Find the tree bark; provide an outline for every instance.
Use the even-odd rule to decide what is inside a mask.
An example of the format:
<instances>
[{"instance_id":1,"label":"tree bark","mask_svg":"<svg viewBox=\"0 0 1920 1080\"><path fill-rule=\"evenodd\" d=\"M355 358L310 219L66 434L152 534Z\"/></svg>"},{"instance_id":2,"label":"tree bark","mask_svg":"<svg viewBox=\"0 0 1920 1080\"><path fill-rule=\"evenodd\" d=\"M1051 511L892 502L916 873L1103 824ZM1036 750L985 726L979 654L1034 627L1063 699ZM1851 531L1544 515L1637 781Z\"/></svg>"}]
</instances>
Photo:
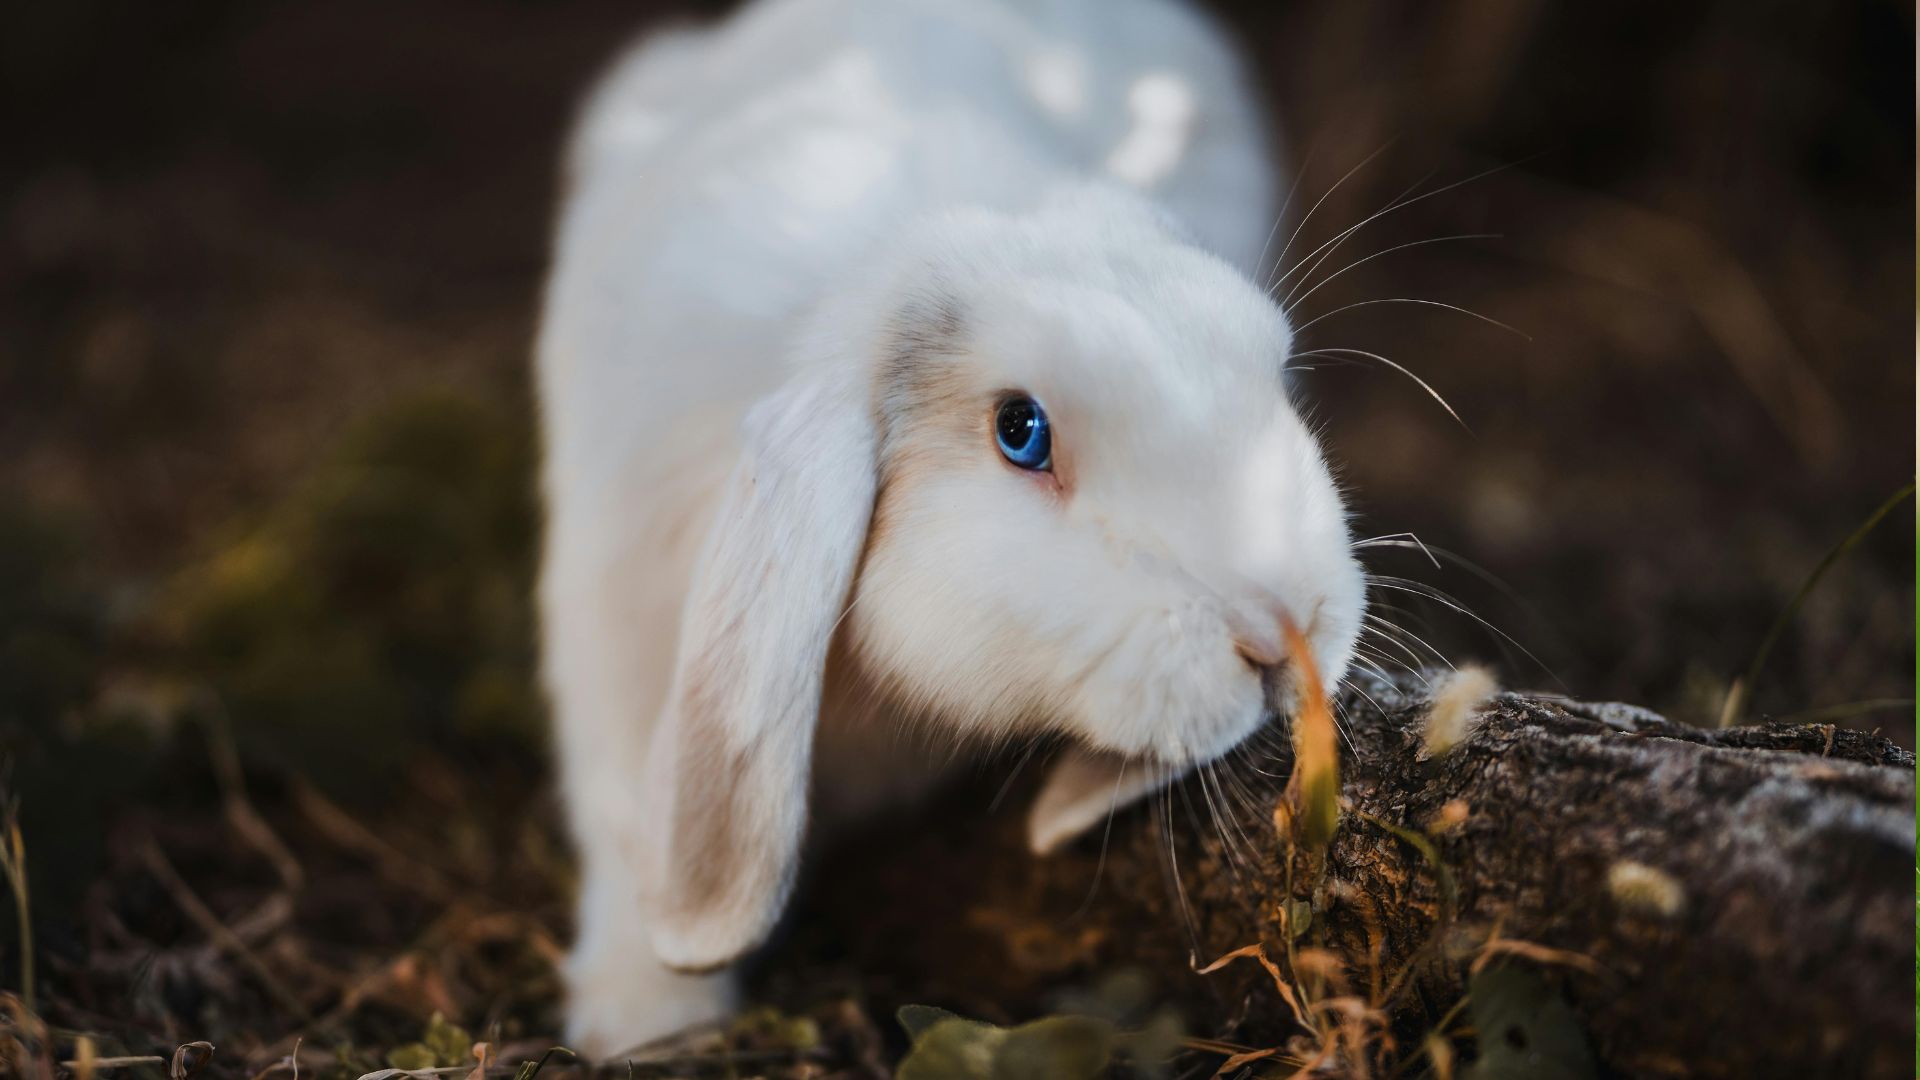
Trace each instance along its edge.
<instances>
[{"instance_id":1,"label":"tree bark","mask_svg":"<svg viewBox=\"0 0 1920 1080\"><path fill-rule=\"evenodd\" d=\"M1696 730L1632 707L1507 694L1486 704L1469 736L1437 760L1421 753L1427 700L1408 685L1377 684L1345 693L1341 824L1322 861L1293 848L1273 820L1289 765L1283 728L1268 731L1269 754L1244 753L1120 815L1069 851L1043 860L1024 853L1020 796L985 814L981 802L997 776L948 796L915 825L877 830L843 845L812 874L794 931L764 967L768 973L845 969L882 1008L910 998L1000 1022L1030 1019L1114 969L1139 968L1185 1015L1189 1032L1311 1056L1313 1047L1270 975L1248 959L1203 976L1195 969L1237 948L1260 943L1290 985L1321 1001L1344 994L1384 1016L1366 1051L1326 1059L1356 1074L1416 1047L1462 998L1474 962L1532 965L1573 1010L1603 1076L1912 1076L1915 758L1882 738L1823 726Z\"/></svg>"}]
</instances>

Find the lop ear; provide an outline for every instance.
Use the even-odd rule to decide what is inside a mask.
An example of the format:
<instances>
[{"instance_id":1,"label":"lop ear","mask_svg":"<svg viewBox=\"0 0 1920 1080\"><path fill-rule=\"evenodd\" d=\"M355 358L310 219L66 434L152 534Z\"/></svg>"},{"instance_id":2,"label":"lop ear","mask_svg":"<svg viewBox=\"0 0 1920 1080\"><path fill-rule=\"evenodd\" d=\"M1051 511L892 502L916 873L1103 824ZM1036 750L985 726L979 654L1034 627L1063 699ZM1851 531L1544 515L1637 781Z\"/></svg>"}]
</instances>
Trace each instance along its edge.
<instances>
[{"instance_id":1,"label":"lop ear","mask_svg":"<svg viewBox=\"0 0 1920 1080\"><path fill-rule=\"evenodd\" d=\"M700 970L724 964L765 940L790 895L806 823L810 763L830 640L848 597L874 501L876 440L870 396L853 365L803 375L752 409L744 426L744 447L696 565L682 617L677 668L649 753L653 888L652 945L661 961L671 967Z\"/></svg>"},{"instance_id":2,"label":"lop ear","mask_svg":"<svg viewBox=\"0 0 1920 1080\"><path fill-rule=\"evenodd\" d=\"M1029 848L1036 855L1051 854L1119 810L1174 781L1184 771L1156 762L1076 745L1068 748L1054 765L1030 809L1028 820Z\"/></svg>"}]
</instances>

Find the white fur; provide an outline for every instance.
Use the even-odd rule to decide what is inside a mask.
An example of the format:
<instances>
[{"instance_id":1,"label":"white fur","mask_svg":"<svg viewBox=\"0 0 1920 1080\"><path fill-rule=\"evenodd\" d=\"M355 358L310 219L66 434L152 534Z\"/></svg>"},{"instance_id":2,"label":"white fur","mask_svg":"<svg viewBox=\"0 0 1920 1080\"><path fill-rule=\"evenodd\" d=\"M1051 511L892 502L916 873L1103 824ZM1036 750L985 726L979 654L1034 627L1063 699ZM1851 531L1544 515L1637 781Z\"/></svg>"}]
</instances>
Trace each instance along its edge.
<instances>
[{"instance_id":1,"label":"white fur","mask_svg":"<svg viewBox=\"0 0 1920 1080\"><path fill-rule=\"evenodd\" d=\"M1274 693L1246 658L1275 661L1283 612L1305 626L1329 681L1345 672L1363 603L1339 494L1280 381L1290 331L1252 278L1271 224L1273 182L1263 132L1231 50L1204 20L1172 0L760 0L718 26L651 37L619 62L590 99L573 147L538 352L549 520L541 591L546 679L556 714L564 792L583 871L579 935L569 967L571 1040L599 1054L726 1012L733 999L725 964L762 941L786 902L810 819L862 813L923 790L952 748L1059 734L1079 743L1035 807L1034 846L1054 847L1160 777L1224 753L1260 725ZM1055 423L1055 473L1023 473L1002 461L991 438L993 408L1011 390L1036 396Z\"/></svg>"}]
</instances>

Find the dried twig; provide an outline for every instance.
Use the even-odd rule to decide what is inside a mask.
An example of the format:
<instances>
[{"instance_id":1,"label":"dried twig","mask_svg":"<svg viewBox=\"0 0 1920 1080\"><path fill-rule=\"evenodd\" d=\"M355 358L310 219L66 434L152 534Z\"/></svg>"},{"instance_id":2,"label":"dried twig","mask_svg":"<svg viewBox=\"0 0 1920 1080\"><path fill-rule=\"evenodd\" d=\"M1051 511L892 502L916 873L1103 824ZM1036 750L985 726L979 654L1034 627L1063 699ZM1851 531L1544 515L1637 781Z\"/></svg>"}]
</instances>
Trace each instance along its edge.
<instances>
[{"instance_id":1,"label":"dried twig","mask_svg":"<svg viewBox=\"0 0 1920 1080\"><path fill-rule=\"evenodd\" d=\"M140 854L146 866L167 890L181 911L212 940L248 968L282 1007L309 1024L315 1021L313 1015L293 992L280 981L242 938L218 918L181 876L150 835L141 843Z\"/></svg>"},{"instance_id":2,"label":"dried twig","mask_svg":"<svg viewBox=\"0 0 1920 1080\"><path fill-rule=\"evenodd\" d=\"M333 843L370 859L386 879L437 901L447 902L458 898L461 891L440 871L411 857L364 825L303 780L295 778L289 787L295 804L303 816Z\"/></svg>"},{"instance_id":3,"label":"dried twig","mask_svg":"<svg viewBox=\"0 0 1920 1080\"><path fill-rule=\"evenodd\" d=\"M167 1058L154 1055L131 1055L129 1056L97 1057L91 1059L91 1067L95 1069L126 1068L145 1066L165 1066L168 1062ZM83 1059L77 1058L60 1062L62 1067L78 1072L83 1066Z\"/></svg>"},{"instance_id":4,"label":"dried twig","mask_svg":"<svg viewBox=\"0 0 1920 1080\"><path fill-rule=\"evenodd\" d=\"M268 859L286 889L295 893L304 885L305 873L298 859L254 807L247 795L240 758L224 713L210 692L206 696L209 715L206 726L208 745L214 772L221 789L223 809L229 823L244 840Z\"/></svg>"}]
</instances>

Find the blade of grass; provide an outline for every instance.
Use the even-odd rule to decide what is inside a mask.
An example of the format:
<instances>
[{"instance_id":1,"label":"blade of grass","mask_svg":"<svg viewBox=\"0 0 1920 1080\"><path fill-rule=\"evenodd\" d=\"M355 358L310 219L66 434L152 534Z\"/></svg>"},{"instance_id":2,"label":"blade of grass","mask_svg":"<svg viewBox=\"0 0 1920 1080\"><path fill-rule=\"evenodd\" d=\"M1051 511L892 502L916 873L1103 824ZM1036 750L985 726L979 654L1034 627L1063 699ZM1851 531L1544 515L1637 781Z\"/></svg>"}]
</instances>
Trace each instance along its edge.
<instances>
[{"instance_id":1,"label":"blade of grass","mask_svg":"<svg viewBox=\"0 0 1920 1080\"><path fill-rule=\"evenodd\" d=\"M7 837L4 846L0 846L0 871L5 873L16 911L18 946L20 950L20 998L28 1014L36 1014L34 955L28 881L23 838L14 808L9 807L6 814Z\"/></svg>"},{"instance_id":2,"label":"blade of grass","mask_svg":"<svg viewBox=\"0 0 1920 1080\"><path fill-rule=\"evenodd\" d=\"M1719 720L1719 726L1725 728L1738 723L1744 713L1753 688L1779 638L1798 613L1804 602L1827 572L1855 547L1892 511L1915 492L1915 483L1909 482L1881 505L1847 537L1826 553L1770 627L1743 675L1729 689Z\"/></svg>"},{"instance_id":3,"label":"blade of grass","mask_svg":"<svg viewBox=\"0 0 1920 1080\"><path fill-rule=\"evenodd\" d=\"M1320 851L1330 842L1339 822L1339 788L1337 734L1322 682L1306 639L1291 619L1283 620L1286 643L1298 681L1298 707L1294 718L1295 764L1289 787L1293 803L1295 838L1309 850Z\"/></svg>"}]
</instances>

